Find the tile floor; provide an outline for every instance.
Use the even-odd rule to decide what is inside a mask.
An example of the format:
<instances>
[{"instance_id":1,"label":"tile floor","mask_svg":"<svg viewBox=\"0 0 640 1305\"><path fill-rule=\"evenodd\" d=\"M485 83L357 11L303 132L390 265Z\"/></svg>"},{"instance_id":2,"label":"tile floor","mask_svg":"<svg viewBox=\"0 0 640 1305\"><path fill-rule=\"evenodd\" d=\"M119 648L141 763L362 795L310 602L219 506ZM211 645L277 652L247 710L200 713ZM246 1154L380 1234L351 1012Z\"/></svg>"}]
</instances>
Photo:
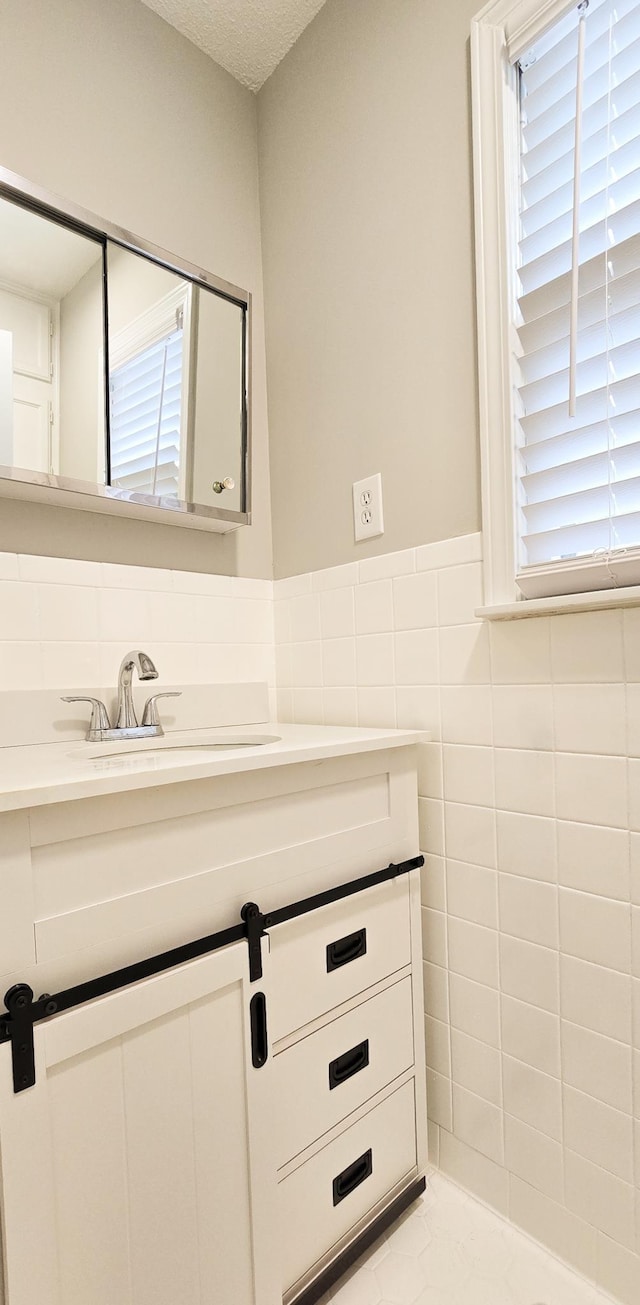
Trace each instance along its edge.
<instances>
[{"instance_id":1,"label":"tile floor","mask_svg":"<svg viewBox=\"0 0 640 1305\"><path fill-rule=\"evenodd\" d=\"M358 1267L323 1299L320 1305L409 1305L612 1305L611 1299L553 1259L551 1255L440 1174L431 1173L425 1195L363 1258Z\"/></svg>"}]
</instances>

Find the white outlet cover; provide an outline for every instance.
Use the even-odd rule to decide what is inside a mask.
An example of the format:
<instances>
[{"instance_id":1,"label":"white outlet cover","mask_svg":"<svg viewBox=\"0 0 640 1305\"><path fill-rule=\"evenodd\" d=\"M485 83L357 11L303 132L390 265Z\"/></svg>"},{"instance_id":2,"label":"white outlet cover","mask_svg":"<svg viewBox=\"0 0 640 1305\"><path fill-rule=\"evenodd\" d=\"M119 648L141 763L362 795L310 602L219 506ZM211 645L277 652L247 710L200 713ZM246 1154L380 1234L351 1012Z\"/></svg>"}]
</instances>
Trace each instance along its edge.
<instances>
[{"instance_id":1,"label":"white outlet cover","mask_svg":"<svg viewBox=\"0 0 640 1305\"><path fill-rule=\"evenodd\" d=\"M381 473L378 473L360 481L353 483L353 497L354 531L356 541L378 536L384 533Z\"/></svg>"}]
</instances>

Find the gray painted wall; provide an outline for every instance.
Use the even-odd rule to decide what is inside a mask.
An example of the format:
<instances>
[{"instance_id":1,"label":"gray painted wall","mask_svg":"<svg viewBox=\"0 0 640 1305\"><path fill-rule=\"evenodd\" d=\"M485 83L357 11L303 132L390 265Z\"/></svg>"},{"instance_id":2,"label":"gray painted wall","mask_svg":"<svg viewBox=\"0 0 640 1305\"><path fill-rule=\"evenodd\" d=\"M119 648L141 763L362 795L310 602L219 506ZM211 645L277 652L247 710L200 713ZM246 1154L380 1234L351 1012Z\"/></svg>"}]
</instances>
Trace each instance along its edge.
<instances>
[{"instance_id":1,"label":"gray painted wall","mask_svg":"<svg viewBox=\"0 0 640 1305\"><path fill-rule=\"evenodd\" d=\"M0 499L0 549L264 577L271 575L271 541L255 97L137 0L20 0L0 0L0 164L41 186L91 210L251 291L254 296L254 525L226 536L143 523Z\"/></svg>"},{"instance_id":2,"label":"gray painted wall","mask_svg":"<svg viewBox=\"0 0 640 1305\"><path fill-rule=\"evenodd\" d=\"M275 575L286 576L474 531L480 524L478 473L469 93L469 29L479 0L329 0L259 94L260 177L265 282ZM384 536L355 546L352 526L351 483L374 472L382 471L386 530Z\"/></svg>"}]
</instances>

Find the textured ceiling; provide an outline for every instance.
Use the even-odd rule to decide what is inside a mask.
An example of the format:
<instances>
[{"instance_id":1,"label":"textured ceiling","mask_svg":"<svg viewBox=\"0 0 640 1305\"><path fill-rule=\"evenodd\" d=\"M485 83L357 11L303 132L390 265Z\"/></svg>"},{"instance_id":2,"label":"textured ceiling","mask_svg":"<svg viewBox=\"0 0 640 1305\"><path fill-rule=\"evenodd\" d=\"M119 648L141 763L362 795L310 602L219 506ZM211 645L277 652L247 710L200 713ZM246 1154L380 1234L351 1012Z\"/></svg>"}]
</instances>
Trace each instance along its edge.
<instances>
[{"instance_id":1,"label":"textured ceiling","mask_svg":"<svg viewBox=\"0 0 640 1305\"><path fill-rule=\"evenodd\" d=\"M258 90L324 4L325 0L142 0L145 4L185 36L242 83L254 91Z\"/></svg>"}]
</instances>

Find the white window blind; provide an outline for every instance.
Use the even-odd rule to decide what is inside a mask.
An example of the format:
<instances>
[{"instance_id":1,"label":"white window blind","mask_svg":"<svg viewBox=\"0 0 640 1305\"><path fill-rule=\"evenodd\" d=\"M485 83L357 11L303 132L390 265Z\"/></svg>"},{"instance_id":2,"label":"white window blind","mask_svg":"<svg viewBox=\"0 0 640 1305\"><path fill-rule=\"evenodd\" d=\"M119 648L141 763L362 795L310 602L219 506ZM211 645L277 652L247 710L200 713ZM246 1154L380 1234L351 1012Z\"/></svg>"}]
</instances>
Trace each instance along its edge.
<instances>
[{"instance_id":1,"label":"white window blind","mask_svg":"<svg viewBox=\"0 0 640 1305\"><path fill-rule=\"evenodd\" d=\"M110 420L111 484L116 488L135 493L179 497L179 489L183 338L183 331L180 327L135 355L112 372L110 378Z\"/></svg>"},{"instance_id":2,"label":"white window blind","mask_svg":"<svg viewBox=\"0 0 640 1305\"><path fill-rule=\"evenodd\" d=\"M640 582L640 0L589 0L589 5L571 9L520 62L520 154L519 259L515 354L518 479L518 583L525 596ZM583 68L578 55L582 23L584 48ZM573 380L575 384L575 415L571 415ZM576 103L582 107L576 131ZM574 351L575 374L569 364Z\"/></svg>"}]
</instances>

